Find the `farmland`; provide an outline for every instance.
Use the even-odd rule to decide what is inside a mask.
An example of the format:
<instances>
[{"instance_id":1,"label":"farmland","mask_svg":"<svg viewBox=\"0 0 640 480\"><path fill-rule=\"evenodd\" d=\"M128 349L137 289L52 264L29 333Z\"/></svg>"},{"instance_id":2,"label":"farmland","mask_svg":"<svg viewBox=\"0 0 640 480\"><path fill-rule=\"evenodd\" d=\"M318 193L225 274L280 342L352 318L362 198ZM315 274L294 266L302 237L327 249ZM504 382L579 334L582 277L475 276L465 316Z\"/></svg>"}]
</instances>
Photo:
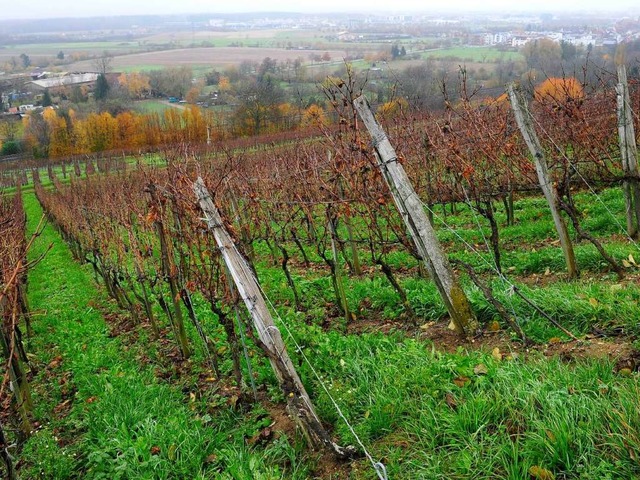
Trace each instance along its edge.
<instances>
[{"instance_id":1,"label":"farmland","mask_svg":"<svg viewBox=\"0 0 640 480\"><path fill-rule=\"evenodd\" d=\"M197 48L181 49L133 54L114 57L112 67L117 70L145 70L176 66L219 68L223 69L233 65L237 65L243 62L260 62L267 57L282 62L293 61L301 57L307 62L310 54L324 54L326 51L304 51L255 47L217 47L215 48ZM92 61L86 61L71 64L69 68L76 70L84 70L91 69ZM346 54L344 50L333 50L328 52L332 58L339 59L343 58Z\"/></svg>"}]
</instances>

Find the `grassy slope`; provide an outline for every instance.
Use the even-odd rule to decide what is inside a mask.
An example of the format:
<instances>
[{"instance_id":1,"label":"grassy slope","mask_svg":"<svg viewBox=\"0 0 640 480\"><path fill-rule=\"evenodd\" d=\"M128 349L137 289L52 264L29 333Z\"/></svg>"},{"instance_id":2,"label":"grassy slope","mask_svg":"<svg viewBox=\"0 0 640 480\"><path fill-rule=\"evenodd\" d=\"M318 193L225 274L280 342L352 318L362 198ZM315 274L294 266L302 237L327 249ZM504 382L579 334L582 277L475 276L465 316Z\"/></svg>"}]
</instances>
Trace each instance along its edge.
<instances>
[{"instance_id":1,"label":"grassy slope","mask_svg":"<svg viewBox=\"0 0 640 480\"><path fill-rule=\"evenodd\" d=\"M73 261L68 249L51 226L47 226L30 254L32 259L41 254L50 242L54 247L29 274L29 298L33 309L41 313L35 322L36 333L32 346L37 366L47 365L35 380L37 417L43 426L30 440L22 456L27 462L23 478L101 478L201 478L205 457L211 453L215 433L208 429L190 412L179 388L157 382L152 368L139 364L140 349L125 349L118 338L110 338L106 324L95 303L105 303L104 295L95 287L88 270ZM33 196L28 196L26 204L31 232L42 214Z\"/></svg>"},{"instance_id":2,"label":"grassy slope","mask_svg":"<svg viewBox=\"0 0 640 480\"><path fill-rule=\"evenodd\" d=\"M284 306L289 296L280 270L264 263L259 268L263 284L289 324L295 324L295 335L374 457L385 461L391 478L423 479L444 478L527 478L530 467L548 468L559 478L637 478L640 470L634 459L640 457L640 416L637 409L638 375L617 375L610 360L587 359L567 363L532 352L499 359L487 352L439 353L427 342L400 334L345 335L335 330L327 332L312 324L325 316L318 305L330 300L327 278L298 277L299 285L310 307L305 316ZM296 478L310 478L307 460L283 439L269 445L267 450L245 448L242 431L252 428L252 419L225 413L212 420L219 428L203 428L196 412L190 412L177 388L157 384L152 372L135 364L141 348L154 349L146 340L125 349L118 339L108 338L102 317L87 304L98 295L86 271L73 263L56 233L48 229L38 248L53 238L58 246L31 274L30 294L33 308L47 311L38 319L35 351L42 366L61 355L61 370L74 372L70 379L78 390L67 417L52 421L32 439L22 457L31 461L26 478L68 478L68 473L92 469L83 478L198 478L206 454L217 454L213 467L204 471L203 478ZM593 316L586 283L578 286L561 282L535 291L547 309L557 300L560 318L579 312L578 301L568 301L567 292L584 295L585 318ZM385 283L364 278L351 281L349 293L353 306L368 298L378 303L371 309L397 315L390 306L398 303ZM307 365L295 360L323 419L334 424L341 443L355 443ZM403 279L415 306L424 305L423 314L438 317L435 294L423 280ZM54 417L50 411L64 400L64 385L42 383L37 401L40 418ZM376 477L366 461L355 462L349 478L371 479ZM39 212L31 196L27 202L31 228ZM268 368L261 364L257 369L262 382L272 383ZM537 232L514 228L513 236L531 239ZM69 445L59 450L53 436L60 435ZM545 271L532 266L518 268L518 272ZM542 339L556 334L539 326ZM150 455L151 447L160 446L160 455ZM37 460L48 475L38 476ZM106 477L96 475L99 468L107 470ZM608 284L592 287L607 292ZM620 304L610 314L616 320ZM598 297L603 305L614 300ZM179 453L173 461L172 444ZM323 476L337 480L345 476Z\"/></svg>"}]
</instances>

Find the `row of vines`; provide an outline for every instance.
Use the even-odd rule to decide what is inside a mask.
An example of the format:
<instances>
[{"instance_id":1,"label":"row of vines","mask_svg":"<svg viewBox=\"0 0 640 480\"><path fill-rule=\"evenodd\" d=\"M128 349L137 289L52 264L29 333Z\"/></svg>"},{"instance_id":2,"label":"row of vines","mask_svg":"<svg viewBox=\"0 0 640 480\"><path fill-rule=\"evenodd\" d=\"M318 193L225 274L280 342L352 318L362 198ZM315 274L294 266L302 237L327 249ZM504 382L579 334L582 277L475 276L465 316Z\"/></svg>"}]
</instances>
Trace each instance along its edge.
<instances>
[{"instance_id":1,"label":"row of vines","mask_svg":"<svg viewBox=\"0 0 640 480\"><path fill-rule=\"evenodd\" d=\"M27 334L30 334L30 319L26 293L26 276L29 265L26 259L28 244L25 235L25 213L23 209L21 194L19 190L13 197L0 197L0 321L0 337L4 371L0 387L0 397L3 403L1 411L6 413L6 417L0 418L0 456L9 479L16 478L12 456L13 446L20 447L32 431L31 417L33 408L29 383L29 377L31 370L23 340L21 325L26 325Z\"/></svg>"},{"instance_id":2,"label":"row of vines","mask_svg":"<svg viewBox=\"0 0 640 480\"><path fill-rule=\"evenodd\" d=\"M135 169L128 169L122 156L101 159L98 176L91 160L86 162L83 176L78 158L73 162L74 173L62 181L51 167L48 172L53 188L44 188L36 168L32 172L37 197L79 261L89 262L113 299L129 313L132 320L156 338L170 337L181 359L189 359L197 348L217 378L227 377L239 387L256 379L243 377L242 340L248 335L252 348L269 353L238 316L238 296L214 238L207 229L193 190L193 181L202 176L240 250L253 268L260 262L261 252L268 252L273 264L280 266L296 310L303 311L307 307L292 270L323 265L335 298L324 312L329 320L347 324L356 318L345 293L344 276L378 275L397 292L407 323L419 323L419 313L414 311L399 277L403 273L388 258L401 249L409 252L420 266L422 259L406 230L379 169L375 153L352 105L360 90L356 81L350 78L324 91L341 119L336 126L319 128L317 137L291 139L264 150L215 143L208 148L184 146L159 152L156 166L138 162ZM479 103L466 91L462 101L448 102L446 111L437 115L400 108L383 121L400 162L404 166L433 223L446 220L447 214L464 203L485 220L491 238L475 265L459 262L486 293L475 272L504 274L505 268L496 209L505 210L507 225L518 221L513 198L539 191L537 175L506 98ZM605 89L576 93L570 83L562 82L550 93L537 93L531 108L562 208L578 236L596 244L612 271L624 275L616 259L580 225L584 215L574 199L575 190L617 185L625 179L618 146L615 92ZM638 88L632 87L633 112L640 111ZM14 317L5 317L5 327L18 325ZM499 309L489 291L488 298Z\"/></svg>"}]
</instances>

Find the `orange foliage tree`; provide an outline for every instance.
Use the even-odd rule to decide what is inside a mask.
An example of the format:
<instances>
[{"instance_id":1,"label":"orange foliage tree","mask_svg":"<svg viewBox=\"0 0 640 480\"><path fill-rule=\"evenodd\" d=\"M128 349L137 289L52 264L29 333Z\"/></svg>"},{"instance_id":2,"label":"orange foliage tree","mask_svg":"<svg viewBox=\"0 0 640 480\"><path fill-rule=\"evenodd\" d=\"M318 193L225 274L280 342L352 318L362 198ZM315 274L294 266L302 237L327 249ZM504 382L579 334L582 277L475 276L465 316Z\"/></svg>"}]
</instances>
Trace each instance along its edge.
<instances>
[{"instance_id":1,"label":"orange foliage tree","mask_svg":"<svg viewBox=\"0 0 640 480\"><path fill-rule=\"evenodd\" d=\"M568 102L576 102L581 101L584 97L584 91L582 86L578 80L573 77L560 78L556 77L551 77L535 88L534 94L536 101L543 103L562 105Z\"/></svg>"}]
</instances>

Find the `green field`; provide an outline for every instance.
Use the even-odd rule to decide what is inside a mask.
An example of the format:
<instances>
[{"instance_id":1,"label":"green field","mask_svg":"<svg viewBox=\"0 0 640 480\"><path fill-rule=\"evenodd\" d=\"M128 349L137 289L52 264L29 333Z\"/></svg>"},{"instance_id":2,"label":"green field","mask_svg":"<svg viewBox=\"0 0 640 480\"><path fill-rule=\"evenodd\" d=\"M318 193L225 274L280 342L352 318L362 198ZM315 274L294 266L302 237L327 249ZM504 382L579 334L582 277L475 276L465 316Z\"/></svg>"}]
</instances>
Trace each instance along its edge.
<instances>
[{"instance_id":1,"label":"green field","mask_svg":"<svg viewBox=\"0 0 640 480\"><path fill-rule=\"evenodd\" d=\"M494 47L452 47L423 52L422 57L426 59L430 58L439 59L459 59L465 61L479 63L491 63L499 60L512 61L524 60L524 57L519 52L511 51L502 51Z\"/></svg>"}]
</instances>

